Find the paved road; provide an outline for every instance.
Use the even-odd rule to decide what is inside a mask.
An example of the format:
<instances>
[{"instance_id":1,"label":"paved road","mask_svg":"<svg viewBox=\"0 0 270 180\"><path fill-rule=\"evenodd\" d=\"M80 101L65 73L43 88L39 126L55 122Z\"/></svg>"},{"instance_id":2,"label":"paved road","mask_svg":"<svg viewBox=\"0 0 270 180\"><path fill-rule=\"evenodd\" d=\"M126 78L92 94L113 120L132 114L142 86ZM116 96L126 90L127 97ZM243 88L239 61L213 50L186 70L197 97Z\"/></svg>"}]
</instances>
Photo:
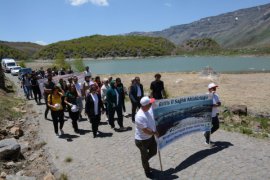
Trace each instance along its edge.
<instances>
[{"instance_id":1,"label":"paved road","mask_svg":"<svg viewBox=\"0 0 270 180\"><path fill-rule=\"evenodd\" d=\"M105 125L104 116L99 131L103 132L103 136L94 139L92 135L90 123L86 121L79 122L79 127L84 132L78 135L73 132L71 121L67 120L64 127L65 135L62 139L55 136L52 122L44 119L44 105L38 106L34 105L35 108L39 115L36 119L40 124L40 135L47 144L46 146L57 169L57 173L67 174L70 180L81 180L134 179L146 179L141 165L140 154L134 143L134 126L129 118L124 118L124 125L133 129L125 132L116 132L107 125ZM244 179L265 180L270 179L270 143L269 141L252 138L241 134L228 132L219 129L212 137L212 140L216 142L216 147L210 148L204 144L204 139L202 133L198 133L187 136L170 145L161 151L164 172L160 171L158 155L150 160L150 166L156 169L154 174L156 179L215 179L237 179ZM65 162L66 158L71 158L72 162ZM127 103L127 110L131 106ZM35 104L33 100L28 102Z\"/></svg>"}]
</instances>

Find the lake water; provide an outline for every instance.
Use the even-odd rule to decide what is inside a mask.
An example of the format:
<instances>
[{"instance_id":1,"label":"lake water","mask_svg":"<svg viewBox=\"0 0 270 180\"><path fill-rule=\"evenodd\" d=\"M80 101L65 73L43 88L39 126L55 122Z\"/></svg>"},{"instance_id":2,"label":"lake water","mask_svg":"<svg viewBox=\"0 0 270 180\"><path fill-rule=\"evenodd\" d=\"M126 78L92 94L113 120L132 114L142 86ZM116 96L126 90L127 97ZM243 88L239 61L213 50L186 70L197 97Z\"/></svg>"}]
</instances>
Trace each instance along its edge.
<instances>
[{"instance_id":1,"label":"lake water","mask_svg":"<svg viewBox=\"0 0 270 180\"><path fill-rule=\"evenodd\" d=\"M243 72L261 72L270 71L270 57L184 57L178 56L176 57L161 57L155 58L133 59L124 59L102 60L88 60L84 61L85 65L88 65L93 73L98 74L110 74L133 73L158 72L197 72L208 66L212 67L215 71L220 72L232 72L236 73Z\"/></svg>"}]
</instances>

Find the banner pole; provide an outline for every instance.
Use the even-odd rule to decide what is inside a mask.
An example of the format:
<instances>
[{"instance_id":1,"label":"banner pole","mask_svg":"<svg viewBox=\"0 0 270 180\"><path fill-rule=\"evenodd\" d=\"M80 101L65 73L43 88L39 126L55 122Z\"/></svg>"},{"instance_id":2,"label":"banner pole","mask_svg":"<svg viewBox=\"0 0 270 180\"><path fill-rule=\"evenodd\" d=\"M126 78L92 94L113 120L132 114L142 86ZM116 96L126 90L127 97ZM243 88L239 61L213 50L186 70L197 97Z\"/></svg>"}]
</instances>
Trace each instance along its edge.
<instances>
[{"instance_id":1,"label":"banner pole","mask_svg":"<svg viewBox=\"0 0 270 180\"><path fill-rule=\"evenodd\" d=\"M161 171L163 171L162 163L161 158L160 150L158 148L158 152L160 164Z\"/></svg>"}]
</instances>

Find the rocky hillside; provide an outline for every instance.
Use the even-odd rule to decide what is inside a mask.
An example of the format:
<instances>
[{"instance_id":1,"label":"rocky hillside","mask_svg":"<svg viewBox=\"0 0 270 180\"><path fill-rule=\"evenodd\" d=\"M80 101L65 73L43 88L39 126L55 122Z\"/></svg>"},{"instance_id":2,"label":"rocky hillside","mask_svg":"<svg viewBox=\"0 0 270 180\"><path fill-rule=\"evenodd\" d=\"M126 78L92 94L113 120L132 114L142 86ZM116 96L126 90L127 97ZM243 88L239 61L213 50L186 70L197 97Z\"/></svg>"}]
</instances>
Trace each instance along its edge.
<instances>
[{"instance_id":1,"label":"rocky hillside","mask_svg":"<svg viewBox=\"0 0 270 180\"><path fill-rule=\"evenodd\" d=\"M0 59L5 58L13 58L17 60L23 60L28 58L29 57L26 53L22 51L11 47L6 45L0 44Z\"/></svg>"},{"instance_id":2,"label":"rocky hillside","mask_svg":"<svg viewBox=\"0 0 270 180\"><path fill-rule=\"evenodd\" d=\"M28 57L30 57L41 49L43 46L33 43L29 42L14 42L0 41L0 46L7 46L13 49L19 50L19 51L24 53Z\"/></svg>"},{"instance_id":3,"label":"rocky hillside","mask_svg":"<svg viewBox=\"0 0 270 180\"><path fill-rule=\"evenodd\" d=\"M270 4L265 4L267 5L263 5L245 9L238 10L233 12L222 14L217 16L209 17L204 18L189 24L185 24L171 27L167 29L161 31L151 32L135 32L130 34L135 35L142 35L158 37L163 37L168 39L176 44L181 44L186 41L192 39L207 38L211 38L217 41L222 47L229 48L242 48L247 47L251 48L258 47L266 47L270 46Z\"/></svg>"}]
</instances>

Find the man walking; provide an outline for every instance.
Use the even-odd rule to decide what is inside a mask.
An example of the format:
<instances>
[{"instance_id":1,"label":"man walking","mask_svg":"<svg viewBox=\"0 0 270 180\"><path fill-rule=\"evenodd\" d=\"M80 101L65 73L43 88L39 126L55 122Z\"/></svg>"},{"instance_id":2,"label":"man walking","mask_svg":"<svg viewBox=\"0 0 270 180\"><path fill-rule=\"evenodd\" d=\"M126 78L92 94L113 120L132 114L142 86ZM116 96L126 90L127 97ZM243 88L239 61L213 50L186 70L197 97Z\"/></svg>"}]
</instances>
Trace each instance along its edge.
<instances>
[{"instance_id":1,"label":"man walking","mask_svg":"<svg viewBox=\"0 0 270 180\"><path fill-rule=\"evenodd\" d=\"M135 120L135 116L137 108L140 108L140 101L141 99L144 95L143 85L140 83L140 79L139 77L135 77L135 83L131 85L129 95L131 101L132 107L132 121L134 124Z\"/></svg>"},{"instance_id":2,"label":"man walking","mask_svg":"<svg viewBox=\"0 0 270 180\"><path fill-rule=\"evenodd\" d=\"M109 123L112 129L116 128L115 127L114 119L115 111L117 114L117 121L121 131L126 130L123 125L123 119L122 106L122 102L120 93L118 89L117 90L117 85L115 81L116 80L112 80L110 84L110 88L108 90L106 94L107 100L107 105L109 117Z\"/></svg>"},{"instance_id":3,"label":"man walking","mask_svg":"<svg viewBox=\"0 0 270 180\"><path fill-rule=\"evenodd\" d=\"M208 86L208 88L209 94L213 94L213 99L212 116L212 125L211 132L209 131L205 132L204 135L206 140L205 143L207 144L211 144L212 142L210 140L210 133L213 134L218 128L219 130L219 117L218 119L219 112L218 107L221 106L221 101L220 103L219 97L216 93L216 89L218 86L216 84L212 83L211 82Z\"/></svg>"},{"instance_id":4,"label":"man walking","mask_svg":"<svg viewBox=\"0 0 270 180\"><path fill-rule=\"evenodd\" d=\"M141 107L137 113L135 119L135 143L138 148L139 148L141 155L141 157L142 165L144 169L146 177L151 178L154 176L151 172L148 160L151 159L157 152L157 145L155 140L154 135L158 135L158 134L156 130L155 121L153 115L153 111L151 107L152 103L156 100L155 99L151 99L148 97L143 97L140 101Z\"/></svg>"},{"instance_id":5,"label":"man walking","mask_svg":"<svg viewBox=\"0 0 270 180\"><path fill-rule=\"evenodd\" d=\"M165 95L164 85L163 81L159 80L161 79L161 75L158 73L159 74L155 74L155 81L152 82L150 87L151 93L151 97L155 98L156 99L162 99L166 98Z\"/></svg>"}]
</instances>

